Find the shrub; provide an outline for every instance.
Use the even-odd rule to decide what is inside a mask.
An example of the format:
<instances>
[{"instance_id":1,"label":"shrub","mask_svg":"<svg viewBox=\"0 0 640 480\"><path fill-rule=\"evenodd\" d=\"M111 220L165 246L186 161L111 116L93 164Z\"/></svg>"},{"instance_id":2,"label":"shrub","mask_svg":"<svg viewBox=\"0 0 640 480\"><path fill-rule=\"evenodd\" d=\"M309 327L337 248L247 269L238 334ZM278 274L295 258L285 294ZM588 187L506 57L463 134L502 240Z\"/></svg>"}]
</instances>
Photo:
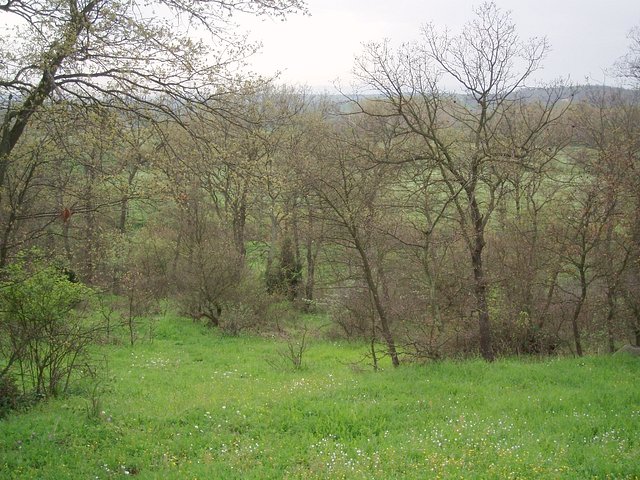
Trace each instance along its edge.
<instances>
[{"instance_id":1,"label":"shrub","mask_svg":"<svg viewBox=\"0 0 640 480\"><path fill-rule=\"evenodd\" d=\"M280 294L285 296L290 300L297 298L299 285L302 278L302 266L295 256L292 243L290 237L285 237L282 242L279 261L277 265L273 265L266 270L265 277L267 291L271 294Z\"/></svg>"},{"instance_id":2,"label":"shrub","mask_svg":"<svg viewBox=\"0 0 640 480\"><path fill-rule=\"evenodd\" d=\"M221 316L219 326L222 332L228 335L237 336L244 331L252 329L258 324L259 320L255 312L251 306L243 303L231 304L226 306Z\"/></svg>"},{"instance_id":3,"label":"shrub","mask_svg":"<svg viewBox=\"0 0 640 480\"><path fill-rule=\"evenodd\" d=\"M283 348L278 349L278 358L267 361L274 369L285 369L290 368L294 370L301 370L304 366L304 358L309 346L311 334L310 330L307 323L289 331L281 332L286 344Z\"/></svg>"},{"instance_id":4,"label":"shrub","mask_svg":"<svg viewBox=\"0 0 640 480\"><path fill-rule=\"evenodd\" d=\"M242 259L235 250L230 240L224 237L222 230L219 234L207 231L208 235L199 235L194 238L185 238L176 256L175 268L172 277L176 292L176 299L183 312L195 319L204 319L209 327L219 327L224 307L234 297L234 293L246 273Z\"/></svg>"},{"instance_id":5,"label":"shrub","mask_svg":"<svg viewBox=\"0 0 640 480\"><path fill-rule=\"evenodd\" d=\"M92 290L81 283L72 282L61 269L47 262L39 254L32 254L30 260L24 255L4 270L0 284L0 362L3 366L0 375L3 379L13 373L20 379L23 392L37 397L55 395L67 389L72 373L82 367L86 370L87 347L97 337L98 329L95 325L88 324L80 306L87 297L92 294Z\"/></svg>"},{"instance_id":6,"label":"shrub","mask_svg":"<svg viewBox=\"0 0 640 480\"><path fill-rule=\"evenodd\" d=\"M0 418L3 418L9 411L18 407L20 398L20 391L14 377L9 375L0 376Z\"/></svg>"},{"instance_id":7,"label":"shrub","mask_svg":"<svg viewBox=\"0 0 640 480\"><path fill-rule=\"evenodd\" d=\"M337 290L329 301L330 309L330 314L335 324L334 328L331 333L331 338L364 339L369 339L371 335L373 326L375 321L375 314L369 292L363 288L346 288Z\"/></svg>"}]
</instances>

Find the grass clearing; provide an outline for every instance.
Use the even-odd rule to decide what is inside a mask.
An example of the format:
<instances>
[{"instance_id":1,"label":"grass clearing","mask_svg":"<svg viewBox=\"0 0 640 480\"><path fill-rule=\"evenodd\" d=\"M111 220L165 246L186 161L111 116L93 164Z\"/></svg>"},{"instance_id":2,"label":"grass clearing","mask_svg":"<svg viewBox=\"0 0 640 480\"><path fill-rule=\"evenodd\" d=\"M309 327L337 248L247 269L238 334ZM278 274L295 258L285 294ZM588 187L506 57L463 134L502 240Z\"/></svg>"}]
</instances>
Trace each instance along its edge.
<instances>
[{"instance_id":1,"label":"grass clearing","mask_svg":"<svg viewBox=\"0 0 640 480\"><path fill-rule=\"evenodd\" d=\"M134 345L100 346L96 353L109 357L107 379L98 385L92 404L92 384L79 385L71 394L36 406L32 411L0 420L0 479L101 479L126 477L175 479L370 478L640 478L640 361L627 356L532 360L509 359L487 364L481 360L405 366L378 372L352 367L367 352L364 345L314 340L305 355L306 369L273 369L273 361L284 344L256 337L226 337L183 319L168 317L158 322L154 339Z\"/></svg>"}]
</instances>

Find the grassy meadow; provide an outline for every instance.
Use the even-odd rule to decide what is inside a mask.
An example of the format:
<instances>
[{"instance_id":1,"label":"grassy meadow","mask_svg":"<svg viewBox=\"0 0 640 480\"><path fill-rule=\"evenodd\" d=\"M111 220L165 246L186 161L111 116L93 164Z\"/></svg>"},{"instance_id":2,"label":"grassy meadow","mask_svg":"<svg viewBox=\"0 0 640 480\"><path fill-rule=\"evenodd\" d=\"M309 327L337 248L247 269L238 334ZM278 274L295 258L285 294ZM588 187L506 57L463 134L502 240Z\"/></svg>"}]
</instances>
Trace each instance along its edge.
<instances>
[{"instance_id":1,"label":"grassy meadow","mask_svg":"<svg viewBox=\"0 0 640 480\"><path fill-rule=\"evenodd\" d=\"M640 478L640 359L623 356L529 360L505 359L489 364L479 360L406 365L394 370L383 360L384 370L375 372L361 360L367 348L363 345L312 339L301 369L292 369L280 355L287 343L256 337L227 337L183 319L169 316L159 320L152 340L144 340L132 347L125 344L98 346L94 355L108 359L100 382L77 383L70 394L38 404L29 412L13 414L0 421L0 479L98 479L134 477L149 479L299 479L557 478Z\"/></svg>"}]
</instances>

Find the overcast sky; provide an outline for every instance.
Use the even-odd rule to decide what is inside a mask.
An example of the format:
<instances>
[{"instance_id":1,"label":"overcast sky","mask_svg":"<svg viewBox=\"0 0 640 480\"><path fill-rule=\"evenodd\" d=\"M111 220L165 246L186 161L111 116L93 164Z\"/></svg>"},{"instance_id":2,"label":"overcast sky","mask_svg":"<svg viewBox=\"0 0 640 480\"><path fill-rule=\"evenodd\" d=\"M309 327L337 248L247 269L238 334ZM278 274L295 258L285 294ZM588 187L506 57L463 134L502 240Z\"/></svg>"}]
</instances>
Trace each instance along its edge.
<instances>
[{"instance_id":1,"label":"overcast sky","mask_svg":"<svg viewBox=\"0 0 640 480\"><path fill-rule=\"evenodd\" d=\"M472 16L472 8L481 2L467 0L307 0L311 17L292 16L285 22L268 19L241 19L241 26L251 32L251 37L264 43L262 52L252 59L252 67L257 73L268 75L281 70L281 82L305 85L321 90L330 89L334 80L340 78L343 84L348 84L354 56L360 52L362 43L390 38L395 44L418 38L420 25L431 22L438 26L448 27L456 33ZM546 36L552 49L536 79L546 81L569 76L574 83L585 83L588 77L594 83L615 83L605 72L621 56L626 53L629 42L627 36L632 27L640 24L640 0L497 0L498 7L511 11L520 37Z\"/></svg>"}]
</instances>

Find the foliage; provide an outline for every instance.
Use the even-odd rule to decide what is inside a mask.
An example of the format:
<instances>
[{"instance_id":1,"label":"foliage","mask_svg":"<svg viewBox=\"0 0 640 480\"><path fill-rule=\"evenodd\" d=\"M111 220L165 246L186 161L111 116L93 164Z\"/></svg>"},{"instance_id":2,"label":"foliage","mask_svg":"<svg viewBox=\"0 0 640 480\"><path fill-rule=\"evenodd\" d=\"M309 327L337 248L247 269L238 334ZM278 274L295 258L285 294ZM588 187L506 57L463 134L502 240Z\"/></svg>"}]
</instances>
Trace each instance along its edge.
<instances>
[{"instance_id":1,"label":"foliage","mask_svg":"<svg viewBox=\"0 0 640 480\"><path fill-rule=\"evenodd\" d=\"M97 325L86 322L86 316L83 311L82 302L92 294L92 290L80 283L70 281L67 274L59 268L48 263L36 254L29 258L25 256L4 269L0 286L0 352L2 360L2 376L14 375L20 378L23 393L32 393L38 396L58 395L68 389L72 374L77 371L88 372L87 355L89 346L97 337L100 330Z\"/></svg>"},{"instance_id":2,"label":"foliage","mask_svg":"<svg viewBox=\"0 0 640 480\"><path fill-rule=\"evenodd\" d=\"M16 145L33 115L52 97L57 96L74 104L97 105L134 112L149 120L167 115L177 118L180 108L193 109L196 104L208 108L212 102L220 99L220 93L230 87L231 65L242 65L244 59L256 51L256 46L234 32L230 18L235 11L283 17L287 14L306 10L304 3L298 0L256 1L209 1L189 0L177 2L163 0L116 2L86 0L63 3L53 0L39 0L34 2L10 1L0 8L2 18L10 18L14 26L0 48L0 56L11 61L5 62L0 79L0 105L5 113L0 129L0 186L4 187L8 155ZM210 39L211 45L202 40L203 34ZM147 8L154 15L142 14ZM192 32L200 28L200 37ZM177 17L182 20L177 23L171 21Z\"/></svg>"}]
</instances>

